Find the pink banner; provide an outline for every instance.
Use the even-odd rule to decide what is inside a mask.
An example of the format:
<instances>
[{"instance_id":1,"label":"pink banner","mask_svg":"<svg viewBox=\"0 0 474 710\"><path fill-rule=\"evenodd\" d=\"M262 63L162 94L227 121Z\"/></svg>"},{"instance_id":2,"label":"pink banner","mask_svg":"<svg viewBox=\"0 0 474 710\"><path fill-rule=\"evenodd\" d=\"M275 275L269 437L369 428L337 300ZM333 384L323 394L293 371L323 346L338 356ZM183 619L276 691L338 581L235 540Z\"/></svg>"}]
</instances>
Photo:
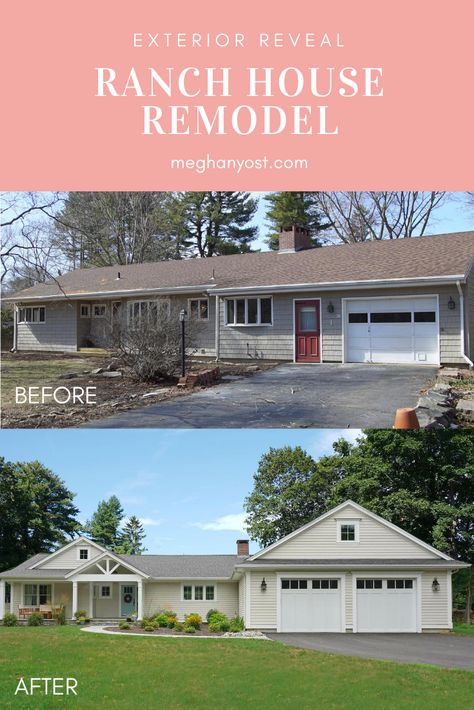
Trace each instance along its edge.
<instances>
[{"instance_id":1,"label":"pink banner","mask_svg":"<svg viewBox=\"0 0 474 710\"><path fill-rule=\"evenodd\" d=\"M439 7L430 0L383 3L373 1L281 4L264 0L228 5L211 2L161 4L139 0L129 4L110 1L73 3L45 0L39 4L19 1L3 8L0 52L2 107L0 122L2 145L1 190L105 190L244 189L248 190L417 189L465 190L473 187L472 28L474 24L474 4L469 0Z\"/></svg>"}]
</instances>

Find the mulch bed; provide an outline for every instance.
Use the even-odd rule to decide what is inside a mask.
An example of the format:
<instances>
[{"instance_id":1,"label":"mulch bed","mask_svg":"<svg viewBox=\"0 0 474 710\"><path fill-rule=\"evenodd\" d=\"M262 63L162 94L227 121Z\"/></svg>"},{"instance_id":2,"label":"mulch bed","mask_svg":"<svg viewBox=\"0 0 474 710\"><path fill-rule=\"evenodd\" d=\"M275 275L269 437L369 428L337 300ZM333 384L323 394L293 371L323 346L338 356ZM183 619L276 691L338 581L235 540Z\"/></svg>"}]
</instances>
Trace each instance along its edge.
<instances>
[{"instance_id":1,"label":"mulch bed","mask_svg":"<svg viewBox=\"0 0 474 710\"><path fill-rule=\"evenodd\" d=\"M150 636L154 635L163 636L189 636L196 637L200 636L213 637L222 636L224 632L211 633L205 625L198 630L193 634L188 634L183 631L182 632L178 632L173 629L163 628L159 628L151 632L146 631L138 626L127 629L121 629L117 626L109 627L104 627L106 631L117 632L127 634L125 633L141 634Z\"/></svg>"}]
</instances>

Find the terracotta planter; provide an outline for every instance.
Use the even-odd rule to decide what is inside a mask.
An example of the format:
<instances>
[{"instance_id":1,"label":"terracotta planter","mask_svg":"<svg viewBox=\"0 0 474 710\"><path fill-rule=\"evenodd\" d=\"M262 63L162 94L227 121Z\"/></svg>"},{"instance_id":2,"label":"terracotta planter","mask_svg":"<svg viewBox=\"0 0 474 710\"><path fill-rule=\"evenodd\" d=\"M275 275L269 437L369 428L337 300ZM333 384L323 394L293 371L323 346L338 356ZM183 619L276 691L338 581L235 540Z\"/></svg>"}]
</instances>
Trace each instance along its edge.
<instances>
[{"instance_id":1,"label":"terracotta planter","mask_svg":"<svg viewBox=\"0 0 474 710\"><path fill-rule=\"evenodd\" d=\"M398 408L396 412L393 428L396 429L419 429L420 425L417 416L415 408Z\"/></svg>"}]
</instances>

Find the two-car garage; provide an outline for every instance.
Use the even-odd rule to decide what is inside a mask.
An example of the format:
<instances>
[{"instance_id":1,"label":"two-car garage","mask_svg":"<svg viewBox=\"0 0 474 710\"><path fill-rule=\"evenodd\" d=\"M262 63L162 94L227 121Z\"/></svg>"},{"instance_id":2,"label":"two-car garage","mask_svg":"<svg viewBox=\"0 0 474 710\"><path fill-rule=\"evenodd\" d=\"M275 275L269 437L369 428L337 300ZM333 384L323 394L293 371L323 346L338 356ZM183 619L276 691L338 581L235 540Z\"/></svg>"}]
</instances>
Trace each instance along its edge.
<instances>
[{"instance_id":1,"label":"two-car garage","mask_svg":"<svg viewBox=\"0 0 474 710\"><path fill-rule=\"evenodd\" d=\"M354 362L431 365L440 363L439 346L439 312L437 296L348 299L343 300L345 354L345 362Z\"/></svg>"},{"instance_id":2,"label":"two-car garage","mask_svg":"<svg viewBox=\"0 0 474 710\"><path fill-rule=\"evenodd\" d=\"M317 577L281 578L279 593L280 621L278 630L282 632L344 632L346 625L345 620L346 594L352 595L352 603L348 605L352 610L354 632L406 633L418 631L417 616L417 578L400 576L383 577L379 576L365 577L354 576L352 588L346 588L344 575L322 575Z\"/></svg>"}]
</instances>

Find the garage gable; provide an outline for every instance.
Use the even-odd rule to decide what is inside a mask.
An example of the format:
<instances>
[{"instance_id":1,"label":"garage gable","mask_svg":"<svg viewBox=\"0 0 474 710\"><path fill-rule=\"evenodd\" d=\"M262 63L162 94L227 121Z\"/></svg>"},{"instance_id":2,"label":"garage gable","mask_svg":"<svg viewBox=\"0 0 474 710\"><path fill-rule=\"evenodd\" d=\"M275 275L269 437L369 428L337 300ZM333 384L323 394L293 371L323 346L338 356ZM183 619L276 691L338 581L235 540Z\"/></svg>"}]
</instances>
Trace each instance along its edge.
<instances>
[{"instance_id":1,"label":"garage gable","mask_svg":"<svg viewBox=\"0 0 474 710\"><path fill-rule=\"evenodd\" d=\"M393 558L434 559L438 558L449 559L449 557L380 517L351 501L346 502L253 556L251 559L338 559L380 559Z\"/></svg>"}]
</instances>

